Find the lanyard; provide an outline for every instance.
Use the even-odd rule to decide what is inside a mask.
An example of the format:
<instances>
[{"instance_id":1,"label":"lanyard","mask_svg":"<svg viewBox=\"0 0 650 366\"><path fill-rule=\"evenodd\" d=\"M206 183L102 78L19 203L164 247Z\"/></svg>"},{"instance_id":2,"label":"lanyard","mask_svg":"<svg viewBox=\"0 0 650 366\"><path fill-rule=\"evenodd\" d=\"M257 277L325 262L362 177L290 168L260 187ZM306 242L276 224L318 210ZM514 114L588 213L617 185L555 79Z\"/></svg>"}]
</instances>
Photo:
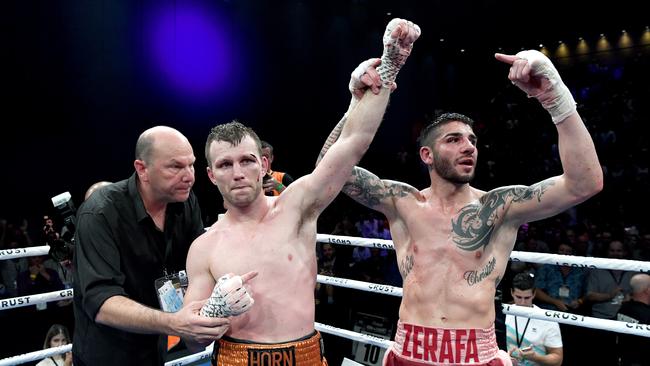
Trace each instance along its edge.
<instances>
[{"instance_id":1,"label":"lanyard","mask_svg":"<svg viewBox=\"0 0 650 366\"><path fill-rule=\"evenodd\" d=\"M527 318L526 324L523 331L521 335L521 338L519 337L518 326L517 316L515 316L515 321L516 337L517 347L520 348L523 342L526 331L530 321L530 318Z\"/></svg>"}]
</instances>

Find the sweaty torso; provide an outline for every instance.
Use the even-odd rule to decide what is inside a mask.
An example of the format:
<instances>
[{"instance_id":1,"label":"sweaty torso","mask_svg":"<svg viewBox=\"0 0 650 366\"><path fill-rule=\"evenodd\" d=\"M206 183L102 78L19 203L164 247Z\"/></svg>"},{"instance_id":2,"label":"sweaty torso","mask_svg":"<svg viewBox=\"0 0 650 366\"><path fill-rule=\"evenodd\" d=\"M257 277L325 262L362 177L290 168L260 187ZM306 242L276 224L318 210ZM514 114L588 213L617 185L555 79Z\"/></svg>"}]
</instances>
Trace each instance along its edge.
<instances>
[{"instance_id":1,"label":"sweaty torso","mask_svg":"<svg viewBox=\"0 0 650 366\"><path fill-rule=\"evenodd\" d=\"M255 302L251 309L242 315L231 318L231 327L227 335L235 338L259 342L282 342L300 338L314 331L314 291L316 276L316 264L315 249L316 227L315 220L307 221L298 214L297 210L284 210L274 205L260 222L240 223L227 222L215 224L205 236L213 244L209 260L210 270L215 279L226 273L242 274L251 271L257 271L258 275L250 282L251 294Z\"/></svg>"},{"instance_id":2,"label":"sweaty torso","mask_svg":"<svg viewBox=\"0 0 650 366\"><path fill-rule=\"evenodd\" d=\"M411 196L400 199L397 203L397 217L391 219L391 231L397 254L398 264L404 280L400 319L404 322L443 328L488 328L493 324L495 316L494 299L496 287L505 271L509 256L516 238L517 228L502 224L507 205L503 202L496 204L479 200L484 192L473 190L471 202L460 203L457 207L443 209L431 200L418 200Z\"/></svg>"}]
</instances>

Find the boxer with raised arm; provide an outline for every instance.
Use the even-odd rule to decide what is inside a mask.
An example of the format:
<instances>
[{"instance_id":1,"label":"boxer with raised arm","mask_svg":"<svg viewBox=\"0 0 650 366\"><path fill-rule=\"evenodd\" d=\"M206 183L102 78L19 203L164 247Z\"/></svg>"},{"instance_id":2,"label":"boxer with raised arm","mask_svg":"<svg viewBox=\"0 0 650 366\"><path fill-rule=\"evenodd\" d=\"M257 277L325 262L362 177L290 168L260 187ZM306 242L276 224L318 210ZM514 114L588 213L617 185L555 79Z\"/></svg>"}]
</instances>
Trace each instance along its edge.
<instances>
[{"instance_id":1,"label":"boxer with raised arm","mask_svg":"<svg viewBox=\"0 0 650 366\"><path fill-rule=\"evenodd\" d=\"M214 127L207 139L205 153L209 165L207 170L210 180L218 187L227 208L225 215L191 245L187 261L189 284L185 298L186 303L212 296L202 314L230 317L230 327L225 336L215 343L212 364L225 365L268 364L269 359L284 365L319 365L326 362L322 354L319 335L314 328L315 313L314 292L317 271L315 251L317 217L337 195L373 139L385 111L394 79L420 33L415 24L399 19L389 22L384 40L386 58L372 77L365 75L363 80L372 86L372 90L353 102L349 110L349 121L340 136L313 172L296 180L278 196L265 196L262 186L268 162L262 155L260 140L253 130L235 121ZM258 275L245 285L243 280L232 274L253 272ZM370 62L365 62L354 72L363 76ZM193 343L194 348L203 344Z\"/></svg>"},{"instance_id":2,"label":"boxer with raised arm","mask_svg":"<svg viewBox=\"0 0 650 366\"><path fill-rule=\"evenodd\" d=\"M426 189L420 190L401 182L380 179L369 171L356 167L343 189L347 195L364 205L383 213L388 219L400 269L404 282L399 321L394 345L386 354L384 361L386 365L456 364L487 365L508 365L512 363L506 352L498 350L494 329L495 312L494 299L496 287L504 273L521 224L555 215L591 197L602 189L603 181L601 168L590 136L577 112L573 98L549 59L538 51L522 51L515 56L496 54L496 59L510 65L509 79L531 97L538 99L551 116L558 132L563 174L529 186L505 186L486 192L468 185L474 175L478 152L471 118L455 113L443 114L422 131L419 139L421 160L427 165L431 183ZM321 153L325 153L345 123L344 118L331 134Z\"/></svg>"}]
</instances>

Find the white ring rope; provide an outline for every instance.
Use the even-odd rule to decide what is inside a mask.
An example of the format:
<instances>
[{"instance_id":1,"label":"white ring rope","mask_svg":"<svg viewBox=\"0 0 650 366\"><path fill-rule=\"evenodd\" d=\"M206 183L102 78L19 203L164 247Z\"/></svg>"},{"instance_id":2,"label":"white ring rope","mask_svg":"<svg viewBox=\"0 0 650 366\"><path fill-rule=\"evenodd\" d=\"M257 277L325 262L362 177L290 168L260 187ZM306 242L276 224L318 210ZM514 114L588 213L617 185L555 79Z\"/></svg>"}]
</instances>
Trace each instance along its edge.
<instances>
[{"instance_id":1,"label":"white ring rope","mask_svg":"<svg viewBox=\"0 0 650 366\"><path fill-rule=\"evenodd\" d=\"M618 259L594 257L585 257L533 252L513 251L510 257L512 261L521 261L525 262L579 267L593 269L604 269L621 270L650 273L650 262L631 260ZM317 234L317 242L374 248L395 250L392 240L365 238L346 236L339 236L324 234ZM33 256L48 255L50 246L20 248L5 250L0 250L0 260Z\"/></svg>"},{"instance_id":2,"label":"white ring rope","mask_svg":"<svg viewBox=\"0 0 650 366\"><path fill-rule=\"evenodd\" d=\"M366 238L347 236L340 236L324 234L317 234L317 242L325 243L338 244L353 246L357 246L374 248L387 249L393 249L394 251L394 246L392 240L378 239Z\"/></svg>"},{"instance_id":3,"label":"white ring rope","mask_svg":"<svg viewBox=\"0 0 650 366\"><path fill-rule=\"evenodd\" d=\"M44 246L32 247L9 249L0 250L0 260L26 257L35 256L48 255L50 247L46 245Z\"/></svg>"},{"instance_id":4,"label":"white ring rope","mask_svg":"<svg viewBox=\"0 0 650 366\"><path fill-rule=\"evenodd\" d=\"M60 346L41 350L32 352L3 359L0 360L0 366L16 365L33 361L39 360L56 355L65 353L70 352L72 348L72 344L68 344L66 345Z\"/></svg>"},{"instance_id":5,"label":"white ring rope","mask_svg":"<svg viewBox=\"0 0 650 366\"><path fill-rule=\"evenodd\" d=\"M634 335L646 337L650 337L650 325L638 323L633 323L590 317L569 313L538 308L526 307L509 304L502 304L503 308L503 313L513 315L549 321L574 325L584 327Z\"/></svg>"},{"instance_id":6,"label":"white ring rope","mask_svg":"<svg viewBox=\"0 0 650 366\"><path fill-rule=\"evenodd\" d=\"M197 361L206 359L210 359L213 351L214 341L204 349L206 350L179 358L175 360L169 361L164 364L166 366L180 366L188 364Z\"/></svg>"},{"instance_id":7,"label":"white ring rope","mask_svg":"<svg viewBox=\"0 0 650 366\"><path fill-rule=\"evenodd\" d=\"M393 341L375 336L367 334L363 334L352 331L334 327L332 326L316 322L315 325L315 329L321 332L330 334L338 336L352 340L377 346L383 348L389 348L393 343Z\"/></svg>"},{"instance_id":8,"label":"white ring rope","mask_svg":"<svg viewBox=\"0 0 650 366\"><path fill-rule=\"evenodd\" d=\"M0 310L29 306L44 303L69 299L72 299L73 295L73 289L65 289L63 290L55 291L46 293L3 299L0 300Z\"/></svg>"},{"instance_id":9,"label":"white ring rope","mask_svg":"<svg viewBox=\"0 0 650 366\"><path fill-rule=\"evenodd\" d=\"M401 297L402 295L402 288L398 287L354 280L350 279L340 278L322 275L317 275L317 282L324 284L329 284L337 286L360 290L370 292Z\"/></svg>"},{"instance_id":10,"label":"white ring rope","mask_svg":"<svg viewBox=\"0 0 650 366\"><path fill-rule=\"evenodd\" d=\"M545 253L513 251L510 257L512 261L523 261L527 262L557 265L563 265L587 268L592 269L604 269L621 270L650 273L650 262L609 258L589 257L573 256ZM346 236L338 236L322 234L317 234L317 242L385 249L395 249L391 240L365 238Z\"/></svg>"}]
</instances>

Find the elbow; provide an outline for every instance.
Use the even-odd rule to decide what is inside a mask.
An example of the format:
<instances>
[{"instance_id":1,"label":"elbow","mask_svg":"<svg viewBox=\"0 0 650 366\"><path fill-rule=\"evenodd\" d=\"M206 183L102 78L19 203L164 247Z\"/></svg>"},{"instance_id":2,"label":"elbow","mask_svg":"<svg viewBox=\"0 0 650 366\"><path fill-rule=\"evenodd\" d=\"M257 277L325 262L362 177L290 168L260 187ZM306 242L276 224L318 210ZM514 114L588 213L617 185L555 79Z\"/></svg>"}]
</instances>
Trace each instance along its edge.
<instances>
[{"instance_id":1,"label":"elbow","mask_svg":"<svg viewBox=\"0 0 650 366\"><path fill-rule=\"evenodd\" d=\"M602 173L602 171L601 170L599 175L598 173L591 181L587 189L586 188L588 197L591 197L597 194L603 190L604 186L604 181Z\"/></svg>"},{"instance_id":2,"label":"elbow","mask_svg":"<svg viewBox=\"0 0 650 366\"><path fill-rule=\"evenodd\" d=\"M573 192L578 202L582 202L594 196L603 190L604 184L602 172L600 174L596 174L590 177L584 177L575 183L574 187Z\"/></svg>"}]
</instances>

